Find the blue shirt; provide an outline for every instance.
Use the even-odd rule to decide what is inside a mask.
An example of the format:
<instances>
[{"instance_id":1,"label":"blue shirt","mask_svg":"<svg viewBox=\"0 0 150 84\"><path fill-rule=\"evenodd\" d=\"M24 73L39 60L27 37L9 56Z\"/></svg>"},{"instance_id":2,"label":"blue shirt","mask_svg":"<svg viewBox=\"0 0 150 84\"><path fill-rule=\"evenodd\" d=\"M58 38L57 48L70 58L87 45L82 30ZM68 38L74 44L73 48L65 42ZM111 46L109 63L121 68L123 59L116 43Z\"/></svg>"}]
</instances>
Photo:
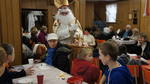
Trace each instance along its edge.
<instances>
[{"instance_id":1,"label":"blue shirt","mask_svg":"<svg viewBox=\"0 0 150 84\"><path fill-rule=\"evenodd\" d=\"M133 79L127 67L125 66L121 66L116 68L115 68L110 71L111 70L106 70L104 74L105 74L106 78L106 84L133 84Z\"/></svg>"},{"instance_id":2,"label":"blue shirt","mask_svg":"<svg viewBox=\"0 0 150 84\"><path fill-rule=\"evenodd\" d=\"M45 60L45 63L49 64L47 65L52 65L52 59L54 55L55 49L57 48L48 48L48 54Z\"/></svg>"},{"instance_id":3,"label":"blue shirt","mask_svg":"<svg viewBox=\"0 0 150 84\"><path fill-rule=\"evenodd\" d=\"M128 36L129 31L127 31L123 34L123 38L127 38Z\"/></svg>"}]
</instances>

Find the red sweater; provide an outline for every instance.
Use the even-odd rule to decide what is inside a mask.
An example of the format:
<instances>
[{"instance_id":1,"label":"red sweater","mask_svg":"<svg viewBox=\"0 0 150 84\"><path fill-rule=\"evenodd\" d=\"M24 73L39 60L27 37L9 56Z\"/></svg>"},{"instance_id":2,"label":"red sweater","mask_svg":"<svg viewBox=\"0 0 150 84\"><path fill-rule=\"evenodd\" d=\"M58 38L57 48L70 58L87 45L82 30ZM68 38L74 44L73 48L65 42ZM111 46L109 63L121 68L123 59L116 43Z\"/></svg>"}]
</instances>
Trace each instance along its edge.
<instances>
[{"instance_id":1,"label":"red sweater","mask_svg":"<svg viewBox=\"0 0 150 84\"><path fill-rule=\"evenodd\" d=\"M94 65L87 61L78 59L74 59L76 60L73 60L72 64L71 73L73 76L79 76L83 77L84 81L88 83L89 84L93 84L98 80L100 72L99 68L95 65Z\"/></svg>"},{"instance_id":2,"label":"red sweater","mask_svg":"<svg viewBox=\"0 0 150 84\"><path fill-rule=\"evenodd\" d=\"M47 41L45 37L46 37L47 34L43 32L40 32L38 36L38 41L42 44L43 44L47 45Z\"/></svg>"}]
</instances>

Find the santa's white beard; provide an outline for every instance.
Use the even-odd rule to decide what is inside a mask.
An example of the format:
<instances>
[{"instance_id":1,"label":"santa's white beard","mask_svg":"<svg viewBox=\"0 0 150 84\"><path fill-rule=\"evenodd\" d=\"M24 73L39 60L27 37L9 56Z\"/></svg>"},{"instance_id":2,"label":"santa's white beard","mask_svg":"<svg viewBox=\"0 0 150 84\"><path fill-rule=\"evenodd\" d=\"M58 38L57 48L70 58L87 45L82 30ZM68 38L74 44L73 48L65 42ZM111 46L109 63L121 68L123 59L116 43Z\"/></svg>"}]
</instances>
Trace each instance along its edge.
<instances>
[{"instance_id":1,"label":"santa's white beard","mask_svg":"<svg viewBox=\"0 0 150 84\"><path fill-rule=\"evenodd\" d=\"M62 24L67 25L71 23L75 18L71 10L69 8L67 9L62 9L58 10L57 14L55 16L56 21L57 20ZM61 11L65 12L65 11L69 13L67 15L63 15L62 16Z\"/></svg>"}]
</instances>

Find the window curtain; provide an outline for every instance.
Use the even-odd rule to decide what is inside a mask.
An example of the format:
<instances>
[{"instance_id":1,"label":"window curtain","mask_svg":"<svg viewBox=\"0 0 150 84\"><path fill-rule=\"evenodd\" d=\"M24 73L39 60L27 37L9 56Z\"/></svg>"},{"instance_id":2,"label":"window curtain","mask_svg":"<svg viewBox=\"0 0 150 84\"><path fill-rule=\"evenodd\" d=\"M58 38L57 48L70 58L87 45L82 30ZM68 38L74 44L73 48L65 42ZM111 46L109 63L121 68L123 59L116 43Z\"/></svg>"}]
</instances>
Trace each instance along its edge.
<instances>
[{"instance_id":1,"label":"window curtain","mask_svg":"<svg viewBox=\"0 0 150 84\"><path fill-rule=\"evenodd\" d=\"M111 4L106 5L106 22L112 22L112 23L116 22L117 8L117 4L115 3Z\"/></svg>"}]
</instances>

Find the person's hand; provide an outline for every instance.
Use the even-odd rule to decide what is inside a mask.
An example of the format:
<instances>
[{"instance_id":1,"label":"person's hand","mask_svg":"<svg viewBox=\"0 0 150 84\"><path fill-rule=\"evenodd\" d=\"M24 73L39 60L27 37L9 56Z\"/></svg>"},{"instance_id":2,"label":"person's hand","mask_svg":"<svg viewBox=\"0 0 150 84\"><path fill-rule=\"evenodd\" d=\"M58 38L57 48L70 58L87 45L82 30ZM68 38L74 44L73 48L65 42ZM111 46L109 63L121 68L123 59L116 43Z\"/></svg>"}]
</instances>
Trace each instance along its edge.
<instances>
[{"instance_id":1,"label":"person's hand","mask_svg":"<svg viewBox=\"0 0 150 84\"><path fill-rule=\"evenodd\" d=\"M25 70L27 76L28 75L32 75L34 72L33 67L31 67Z\"/></svg>"}]
</instances>

